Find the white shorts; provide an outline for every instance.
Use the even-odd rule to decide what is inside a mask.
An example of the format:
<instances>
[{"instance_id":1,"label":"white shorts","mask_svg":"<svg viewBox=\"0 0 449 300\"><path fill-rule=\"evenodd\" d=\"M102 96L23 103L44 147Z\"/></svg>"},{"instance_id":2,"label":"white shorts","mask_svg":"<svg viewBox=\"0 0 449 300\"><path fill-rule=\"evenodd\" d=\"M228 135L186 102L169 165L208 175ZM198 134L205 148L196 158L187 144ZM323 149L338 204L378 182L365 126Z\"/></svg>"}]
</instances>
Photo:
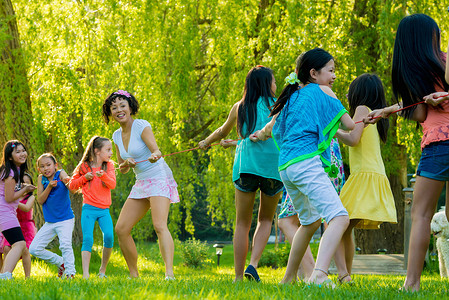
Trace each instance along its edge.
<instances>
[{"instance_id":1,"label":"white shorts","mask_svg":"<svg viewBox=\"0 0 449 300\"><path fill-rule=\"evenodd\" d=\"M301 224L305 225L309 225L322 218L329 223L334 217L348 215L348 213L342 204L340 199L323 167L319 155L315 157L298 162L281 171L280 175L286 189L292 200L294 207L298 214Z\"/></svg>"}]
</instances>

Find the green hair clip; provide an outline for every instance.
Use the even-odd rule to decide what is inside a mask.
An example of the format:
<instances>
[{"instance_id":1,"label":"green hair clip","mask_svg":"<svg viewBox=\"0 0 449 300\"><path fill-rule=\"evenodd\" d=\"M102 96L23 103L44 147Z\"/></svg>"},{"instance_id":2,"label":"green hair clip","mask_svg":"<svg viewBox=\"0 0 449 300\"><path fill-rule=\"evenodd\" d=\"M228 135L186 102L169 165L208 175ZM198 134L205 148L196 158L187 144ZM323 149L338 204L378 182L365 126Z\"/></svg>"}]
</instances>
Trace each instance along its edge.
<instances>
[{"instance_id":1,"label":"green hair clip","mask_svg":"<svg viewBox=\"0 0 449 300\"><path fill-rule=\"evenodd\" d=\"M285 82L291 85L296 84L294 83L298 83L299 84L300 82L298 78L296 73L294 72L290 73L285 79Z\"/></svg>"}]
</instances>

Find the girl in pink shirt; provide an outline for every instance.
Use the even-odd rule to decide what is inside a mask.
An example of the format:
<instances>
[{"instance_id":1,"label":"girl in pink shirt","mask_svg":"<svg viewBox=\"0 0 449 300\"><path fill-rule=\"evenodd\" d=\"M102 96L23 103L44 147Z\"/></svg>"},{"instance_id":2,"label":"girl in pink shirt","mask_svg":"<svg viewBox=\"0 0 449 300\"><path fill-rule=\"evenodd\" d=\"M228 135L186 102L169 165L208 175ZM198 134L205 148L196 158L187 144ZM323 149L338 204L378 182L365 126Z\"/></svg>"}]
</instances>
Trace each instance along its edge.
<instances>
[{"instance_id":1,"label":"girl in pink shirt","mask_svg":"<svg viewBox=\"0 0 449 300\"><path fill-rule=\"evenodd\" d=\"M81 219L82 233L83 231L82 258L83 278L89 278L89 267L93 242L93 234L95 222L98 221L100 228L103 233L103 252L101 266L98 275L101 279L105 277L106 268L112 251L113 243L113 223L110 215L109 208L111 204L111 189L114 189L116 185L116 179L114 166L110 159L112 155L112 144L110 140L103 137L93 136L88 144L81 160L75 169L69 185L71 189L77 190L81 189L83 196L83 203Z\"/></svg>"},{"instance_id":2,"label":"girl in pink shirt","mask_svg":"<svg viewBox=\"0 0 449 300\"><path fill-rule=\"evenodd\" d=\"M23 256L30 255L26 247L26 243L18 220L16 211L19 204L19 200L22 196L35 190L36 187L30 184L24 183L23 176L27 169L27 152L23 143L17 140L11 140L6 143L3 149L3 156L0 168L0 231L3 235L8 243L12 245L11 249L5 259L3 266L3 273L0 273L0 279L12 279L12 273L19 259Z\"/></svg>"},{"instance_id":3,"label":"girl in pink shirt","mask_svg":"<svg viewBox=\"0 0 449 300\"><path fill-rule=\"evenodd\" d=\"M29 193L19 200L17 211L17 217L27 246L26 252L28 252L29 247L34 238L36 234L36 227L33 218L33 207L35 200L35 196L31 193ZM26 279L30 276L31 272L31 258L29 253L22 256L22 262L25 275ZM33 183L32 179L30 175L26 173L24 176L24 182L32 185ZM5 257L11 249L11 245L5 240L4 249Z\"/></svg>"},{"instance_id":4,"label":"girl in pink shirt","mask_svg":"<svg viewBox=\"0 0 449 300\"><path fill-rule=\"evenodd\" d=\"M432 18L423 14L415 14L403 18L399 25L396 36L393 55L392 78L393 92L397 100L403 102L380 110L375 110L367 116L372 118L379 116L385 118L400 107L405 107L415 104L401 113L404 117L420 123L423 129L423 136L421 144L422 153L418 167L412 205L412 222L409 249L407 275L403 286L404 290L416 291L420 290L420 279L430 239L430 223L437 206L437 202L445 183L449 180L449 103L442 98L435 102L433 96L425 97L433 93L448 91L449 86L445 79L445 65L446 55L440 51L440 29ZM370 123L375 123L378 119L367 120ZM425 98L427 103L417 104Z\"/></svg>"}]
</instances>

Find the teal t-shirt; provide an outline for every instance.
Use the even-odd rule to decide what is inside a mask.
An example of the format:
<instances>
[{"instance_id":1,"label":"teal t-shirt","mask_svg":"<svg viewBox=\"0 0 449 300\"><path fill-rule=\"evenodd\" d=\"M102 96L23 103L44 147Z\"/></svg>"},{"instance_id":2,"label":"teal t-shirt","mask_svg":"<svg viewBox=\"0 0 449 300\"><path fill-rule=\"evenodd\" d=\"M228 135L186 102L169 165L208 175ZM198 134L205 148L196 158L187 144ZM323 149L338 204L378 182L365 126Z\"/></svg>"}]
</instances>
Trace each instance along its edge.
<instances>
[{"instance_id":1,"label":"teal t-shirt","mask_svg":"<svg viewBox=\"0 0 449 300\"><path fill-rule=\"evenodd\" d=\"M266 141L252 142L248 137L238 141L238 144L236 148L233 170L233 181L239 180L241 172L260 176L266 178L281 180L277 166L279 157L279 152L272 138ZM257 105L257 119L255 129L252 133L263 128L271 119L269 116L270 112L269 108L265 99L259 97ZM269 105L274 105L274 99L269 99ZM244 123L243 128L244 133L246 128Z\"/></svg>"},{"instance_id":2,"label":"teal t-shirt","mask_svg":"<svg viewBox=\"0 0 449 300\"><path fill-rule=\"evenodd\" d=\"M342 115L347 112L339 100L330 96L323 92L318 84L311 83L292 94L277 118L273 131L273 136L280 150L279 161L279 171L283 170L295 163L319 155L326 170L330 167L330 143L338 128Z\"/></svg>"}]
</instances>

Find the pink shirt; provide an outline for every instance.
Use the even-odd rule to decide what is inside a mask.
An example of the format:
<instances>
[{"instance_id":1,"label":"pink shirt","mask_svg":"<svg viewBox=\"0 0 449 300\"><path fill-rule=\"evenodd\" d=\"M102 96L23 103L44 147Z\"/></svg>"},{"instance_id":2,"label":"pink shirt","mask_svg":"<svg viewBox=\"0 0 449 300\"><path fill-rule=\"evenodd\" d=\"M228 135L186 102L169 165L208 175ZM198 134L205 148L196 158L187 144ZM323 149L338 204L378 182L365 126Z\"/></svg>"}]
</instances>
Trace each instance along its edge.
<instances>
[{"instance_id":1,"label":"pink shirt","mask_svg":"<svg viewBox=\"0 0 449 300\"><path fill-rule=\"evenodd\" d=\"M19 199L10 203L6 202L5 197L5 181L0 179L0 231L4 231L16 227L21 227L17 218L16 212L19 203ZM9 176L10 177L14 176L14 173L11 169Z\"/></svg>"}]
</instances>

